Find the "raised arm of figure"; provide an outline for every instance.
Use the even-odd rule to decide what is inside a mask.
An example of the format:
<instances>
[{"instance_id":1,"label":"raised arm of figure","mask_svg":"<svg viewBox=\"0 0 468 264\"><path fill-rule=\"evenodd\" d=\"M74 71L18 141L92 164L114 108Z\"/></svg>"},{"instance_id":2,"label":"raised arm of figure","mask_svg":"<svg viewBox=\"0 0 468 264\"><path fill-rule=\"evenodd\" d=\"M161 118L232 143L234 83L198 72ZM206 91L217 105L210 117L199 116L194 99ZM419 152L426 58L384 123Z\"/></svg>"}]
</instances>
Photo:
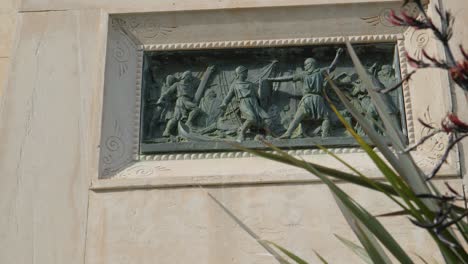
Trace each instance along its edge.
<instances>
[{"instance_id":1,"label":"raised arm of figure","mask_svg":"<svg viewBox=\"0 0 468 264\"><path fill-rule=\"evenodd\" d=\"M368 70L369 74L374 75L372 76L376 76L377 72L376 74L378 63L376 62L372 64Z\"/></svg>"},{"instance_id":2,"label":"raised arm of figure","mask_svg":"<svg viewBox=\"0 0 468 264\"><path fill-rule=\"evenodd\" d=\"M284 76L280 77L272 78L267 78L268 81L276 82L280 82L293 81L293 76Z\"/></svg>"},{"instance_id":3,"label":"raised arm of figure","mask_svg":"<svg viewBox=\"0 0 468 264\"><path fill-rule=\"evenodd\" d=\"M338 48L334 59L330 65L327 70L327 74L329 74L335 70L336 66L337 63L340 56L344 51L342 48Z\"/></svg>"}]
</instances>

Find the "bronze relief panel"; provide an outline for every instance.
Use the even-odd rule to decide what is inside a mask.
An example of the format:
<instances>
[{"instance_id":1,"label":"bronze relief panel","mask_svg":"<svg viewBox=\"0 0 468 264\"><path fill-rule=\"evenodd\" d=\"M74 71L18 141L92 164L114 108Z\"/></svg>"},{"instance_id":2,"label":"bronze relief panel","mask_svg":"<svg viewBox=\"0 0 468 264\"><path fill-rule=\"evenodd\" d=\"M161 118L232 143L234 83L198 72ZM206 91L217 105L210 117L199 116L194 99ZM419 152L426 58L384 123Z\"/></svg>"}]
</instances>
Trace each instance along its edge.
<instances>
[{"instance_id":1,"label":"bronze relief panel","mask_svg":"<svg viewBox=\"0 0 468 264\"><path fill-rule=\"evenodd\" d=\"M325 94L333 101L342 114L358 133L365 135L329 87L325 76L329 75L348 96L354 106L367 117L373 120L377 131L381 124L377 112L370 99L365 88L357 76L350 60L342 46L332 45L317 46L281 47L205 50L149 51L144 53L140 143L140 153L145 154L179 152L202 152L231 150L235 148L228 142L238 142L246 147L259 148L264 147L259 138L263 138L282 148L311 148L315 143L330 147L341 147L356 146L354 140L350 138L325 99ZM369 74L374 75L386 87L392 87L400 81L399 59L395 43L355 44L355 49L363 62L368 68ZM391 114L405 131L404 105L401 90L397 89L390 94L382 95L390 107Z\"/></svg>"}]
</instances>

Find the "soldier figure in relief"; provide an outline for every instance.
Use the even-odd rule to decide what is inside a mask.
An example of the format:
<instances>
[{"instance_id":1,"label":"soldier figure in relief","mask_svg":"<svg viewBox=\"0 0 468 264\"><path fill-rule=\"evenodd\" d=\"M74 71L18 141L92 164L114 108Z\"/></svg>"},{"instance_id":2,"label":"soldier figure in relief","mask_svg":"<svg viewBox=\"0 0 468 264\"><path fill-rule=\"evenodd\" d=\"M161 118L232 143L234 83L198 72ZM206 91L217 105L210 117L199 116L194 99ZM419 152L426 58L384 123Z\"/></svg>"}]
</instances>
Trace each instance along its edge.
<instances>
[{"instance_id":1,"label":"soldier figure in relief","mask_svg":"<svg viewBox=\"0 0 468 264\"><path fill-rule=\"evenodd\" d=\"M347 85L351 85L352 89L349 95L351 102L358 112L359 112L367 118L372 121L373 127L376 131L382 134L383 123L375 106L363 82L359 78L356 73L350 74L352 75L344 74L340 76L345 76L342 80L342 84ZM368 70L367 68L368 73L375 76L377 80L383 87L387 88L395 86L398 81L393 76L393 68L389 65L383 65L379 71L377 71L378 67L378 63L374 63ZM395 119L396 124L398 124L399 112L394 102L396 102L398 98L392 98L392 95L386 94L378 94L388 107L388 114ZM354 128L361 136L365 134L361 126L357 122Z\"/></svg>"},{"instance_id":2,"label":"soldier figure in relief","mask_svg":"<svg viewBox=\"0 0 468 264\"><path fill-rule=\"evenodd\" d=\"M166 92L162 94L158 102L159 105L168 97L172 94L176 94L177 98L173 115L171 119L169 120L163 133L163 137L169 137L172 131L177 125L179 121L185 122L189 127L193 127L193 121L201 111L198 107L194 100L195 93L197 88L194 78L191 71L186 71L181 75L181 80L173 84Z\"/></svg>"},{"instance_id":3,"label":"soldier figure in relief","mask_svg":"<svg viewBox=\"0 0 468 264\"><path fill-rule=\"evenodd\" d=\"M156 103L156 107L151 113L151 117L149 125L149 130L150 138L154 138L156 137L155 133L157 129L158 124L165 122L172 119L174 103L169 101L166 94L165 102L162 102L162 100L158 100ZM178 81L176 77L172 75L168 75L164 84L162 88L162 93L161 98L164 94L172 85Z\"/></svg>"},{"instance_id":4,"label":"soldier figure in relief","mask_svg":"<svg viewBox=\"0 0 468 264\"><path fill-rule=\"evenodd\" d=\"M325 137L329 136L330 130L330 124L329 113L323 97L323 92L325 85L325 75L331 73L335 69L339 57L342 53L343 49L339 48L333 61L328 68L317 68L317 61L313 58L307 58L304 62L304 72L291 76L287 76L275 78L269 78L267 79L274 82L297 81L303 81L303 95L293 120L289 125L286 132L279 138L290 138L294 131L303 120L321 121L321 136Z\"/></svg>"},{"instance_id":5,"label":"soldier figure in relief","mask_svg":"<svg viewBox=\"0 0 468 264\"><path fill-rule=\"evenodd\" d=\"M236 79L231 85L228 93L220 106L223 112L226 110L227 106L233 98L235 96L239 101L239 109L241 113L241 118L245 120L239 129L237 141L241 142L245 139L245 135L248 129L253 126L268 130L269 118L268 114L265 111L259 104L259 100L255 86L252 82L247 81L248 72L247 68L243 66L240 66L235 69Z\"/></svg>"}]
</instances>

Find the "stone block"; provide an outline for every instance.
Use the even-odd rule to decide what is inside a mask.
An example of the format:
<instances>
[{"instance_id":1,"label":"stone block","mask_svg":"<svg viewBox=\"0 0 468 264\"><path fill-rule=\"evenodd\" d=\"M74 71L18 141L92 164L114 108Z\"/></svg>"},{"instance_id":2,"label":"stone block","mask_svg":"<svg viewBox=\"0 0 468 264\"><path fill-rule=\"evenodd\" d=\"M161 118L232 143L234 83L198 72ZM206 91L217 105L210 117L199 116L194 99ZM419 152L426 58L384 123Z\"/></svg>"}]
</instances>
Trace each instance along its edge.
<instances>
[{"instance_id":1,"label":"stone block","mask_svg":"<svg viewBox=\"0 0 468 264\"><path fill-rule=\"evenodd\" d=\"M0 0L0 13L3 12L8 12L15 11L18 9L20 0Z\"/></svg>"},{"instance_id":2,"label":"stone block","mask_svg":"<svg viewBox=\"0 0 468 264\"><path fill-rule=\"evenodd\" d=\"M303 0L294 0L290 1L276 0L257 0L253 1L245 0L224 0L214 1L210 0L168 1L138 0L133 1L123 0L33 0L22 0L20 10L25 11L36 11L81 9L96 8L101 8L111 13L142 12L157 11L161 12L168 11L210 10L211 9L228 9L251 8L278 6L295 6L318 5L343 4L356 3L363 3L370 2L381 3L400 2L395 0L374 0L370 1L366 0L315 0L311 1Z\"/></svg>"},{"instance_id":3,"label":"stone block","mask_svg":"<svg viewBox=\"0 0 468 264\"><path fill-rule=\"evenodd\" d=\"M263 239L275 242L283 246L312 263L318 263L314 250L320 253L331 263L361 263L363 262L336 239L335 234L358 242L338 208L329 190L322 184L285 184L281 185L264 185L235 187L191 188L139 190L115 192L93 192L90 197L90 204L86 264L124 263L154 263L154 259L160 264L173 263L240 263L244 264L257 263L275 263L274 258L260 246L213 201L208 196L206 191L210 192L250 228ZM413 258L415 252L431 262L435 259L442 262L437 247L432 241L426 231L411 224L406 217L389 217L380 219L394 237ZM398 207L386 197L375 192L347 184L339 184L345 191L373 214L397 211ZM456 186L456 181L451 181L452 185Z\"/></svg>"},{"instance_id":4,"label":"stone block","mask_svg":"<svg viewBox=\"0 0 468 264\"><path fill-rule=\"evenodd\" d=\"M2 94L5 88L6 82L7 82L8 72L10 60L9 58L0 58L0 99L2 96Z\"/></svg>"},{"instance_id":5,"label":"stone block","mask_svg":"<svg viewBox=\"0 0 468 264\"><path fill-rule=\"evenodd\" d=\"M12 45L13 45L14 37L16 26L16 16L17 18L16 12L12 11L8 12L1 12L0 10L0 40L1 38L0 45L0 58L9 57L10 57Z\"/></svg>"},{"instance_id":6,"label":"stone block","mask_svg":"<svg viewBox=\"0 0 468 264\"><path fill-rule=\"evenodd\" d=\"M91 146L93 140L88 140L93 130L89 126L89 113L93 108L93 86L96 82L99 45L96 39L99 32L100 11L88 11L46 12L24 13L20 15L21 23L18 46L13 56L15 60L11 67L8 87L3 91L0 114L0 176L0 227L0 263L38 263L42 264L63 263L83 263L88 196L90 156L96 146Z\"/></svg>"}]
</instances>

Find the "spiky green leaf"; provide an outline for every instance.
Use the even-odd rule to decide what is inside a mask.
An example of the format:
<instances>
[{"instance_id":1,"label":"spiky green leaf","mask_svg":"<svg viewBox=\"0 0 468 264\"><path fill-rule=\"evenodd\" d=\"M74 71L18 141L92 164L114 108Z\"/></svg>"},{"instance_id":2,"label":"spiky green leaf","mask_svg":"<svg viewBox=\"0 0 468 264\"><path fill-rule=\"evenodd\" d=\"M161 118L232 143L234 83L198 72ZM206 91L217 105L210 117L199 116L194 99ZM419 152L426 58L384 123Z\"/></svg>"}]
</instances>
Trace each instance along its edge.
<instances>
[{"instance_id":1,"label":"spiky green leaf","mask_svg":"<svg viewBox=\"0 0 468 264\"><path fill-rule=\"evenodd\" d=\"M268 243L279 249L282 252L297 263L298 264L308 264L308 262L307 262L293 253L286 249L273 242L269 241L265 241Z\"/></svg>"},{"instance_id":2,"label":"spiky green leaf","mask_svg":"<svg viewBox=\"0 0 468 264\"><path fill-rule=\"evenodd\" d=\"M281 264L291 264L274 250L268 243L263 240L251 229L244 223L232 212L222 203L217 199L210 193L205 191L210 198L232 219L245 231L253 238L268 252Z\"/></svg>"},{"instance_id":3,"label":"spiky green leaf","mask_svg":"<svg viewBox=\"0 0 468 264\"><path fill-rule=\"evenodd\" d=\"M374 264L373 263L369 256L364 248L358 245L351 241L340 236L335 234L336 237L347 247L362 259L365 263L372 264Z\"/></svg>"},{"instance_id":4,"label":"spiky green leaf","mask_svg":"<svg viewBox=\"0 0 468 264\"><path fill-rule=\"evenodd\" d=\"M325 258L320 255L317 251L314 251L314 252L319 259L323 264L328 264L328 263L325 259Z\"/></svg>"},{"instance_id":5,"label":"spiky green leaf","mask_svg":"<svg viewBox=\"0 0 468 264\"><path fill-rule=\"evenodd\" d=\"M363 245L369 259L374 263L390 264L391 262L387 255L375 237L363 223L354 215L350 209L345 206L343 202L334 195L335 199L343 215L351 228L358 238L362 245Z\"/></svg>"}]
</instances>

